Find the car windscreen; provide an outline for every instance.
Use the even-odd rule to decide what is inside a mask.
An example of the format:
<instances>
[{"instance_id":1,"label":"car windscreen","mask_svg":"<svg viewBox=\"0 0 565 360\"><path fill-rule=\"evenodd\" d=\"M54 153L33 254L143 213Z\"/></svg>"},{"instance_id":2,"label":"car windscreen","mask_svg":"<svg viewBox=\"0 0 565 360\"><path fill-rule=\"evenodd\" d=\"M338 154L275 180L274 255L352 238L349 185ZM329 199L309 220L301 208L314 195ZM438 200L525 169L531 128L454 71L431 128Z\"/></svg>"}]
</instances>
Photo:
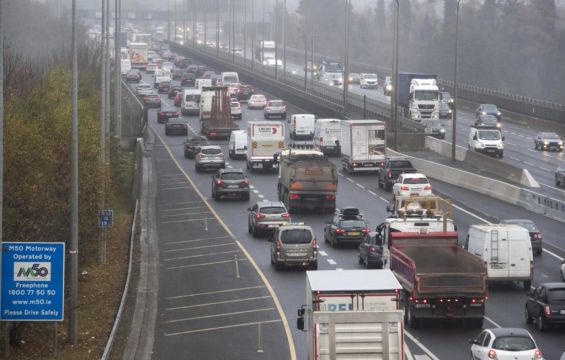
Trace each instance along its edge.
<instances>
[{"instance_id":1,"label":"car windscreen","mask_svg":"<svg viewBox=\"0 0 565 360\"><path fill-rule=\"evenodd\" d=\"M509 336L507 337L500 337L496 338L493 344L492 348L496 350L513 351L522 351L529 350L537 348L535 344L529 337L519 336Z\"/></svg>"},{"instance_id":2,"label":"car windscreen","mask_svg":"<svg viewBox=\"0 0 565 360\"><path fill-rule=\"evenodd\" d=\"M561 288L558 288L548 289L548 298L554 301L565 302L565 287Z\"/></svg>"},{"instance_id":3,"label":"car windscreen","mask_svg":"<svg viewBox=\"0 0 565 360\"><path fill-rule=\"evenodd\" d=\"M486 130L487 131L482 130L484 131L478 131L478 138L482 140L500 140L501 138L500 132L495 130L494 131L490 131Z\"/></svg>"},{"instance_id":4,"label":"car windscreen","mask_svg":"<svg viewBox=\"0 0 565 360\"><path fill-rule=\"evenodd\" d=\"M206 148L201 150L201 153L205 155L219 155L221 153L221 149L213 148Z\"/></svg>"},{"instance_id":5,"label":"car windscreen","mask_svg":"<svg viewBox=\"0 0 565 360\"><path fill-rule=\"evenodd\" d=\"M429 183L427 178L423 178L405 178L403 182L403 184L427 184Z\"/></svg>"},{"instance_id":6,"label":"car windscreen","mask_svg":"<svg viewBox=\"0 0 565 360\"><path fill-rule=\"evenodd\" d=\"M372 74L365 74L363 78L367 80L377 80L377 76Z\"/></svg>"},{"instance_id":7,"label":"car windscreen","mask_svg":"<svg viewBox=\"0 0 565 360\"><path fill-rule=\"evenodd\" d=\"M312 240L312 233L307 229L290 229L288 230L284 230L281 235L281 241L286 244L309 244Z\"/></svg>"},{"instance_id":8,"label":"car windscreen","mask_svg":"<svg viewBox=\"0 0 565 360\"><path fill-rule=\"evenodd\" d=\"M560 139L559 135L558 135L554 133L543 133L542 136L542 138L547 139Z\"/></svg>"},{"instance_id":9,"label":"car windscreen","mask_svg":"<svg viewBox=\"0 0 565 360\"><path fill-rule=\"evenodd\" d=\"M404 161L391 161L390 163L390 167L393 168L412 168L412 166L411 162L406 160L407 161L402 160Z\"/></svg>"},{"instance_id":10,"label":"car windscreen","mask_svg":"<svg viewBox=\"0 0 565 360\"><path fill-rule=\"evenodd\" d=\"M362 220L343 220L340 222L340 226L344 228L361 227L366 227L366 222Z\"/></svg>"},{"instance_id":11,"label":"car windscreen","mask_svg":"<svg viewBox=\"0 0 565 360\"><path fill-rule=\"evenodd\" d=\"M487 105L483 105L482 110L486 112L495 112L497 111L497 107L495 105L489 104L485 104Z\"/></svg>"},{"instance_id":12,"label":"car windscreen","mask_svg":"<svg viewBox=\"0 0 565 360\"><path fill-rule=\"evenodd\" d=\"M242 173L238 172L225 172L221 174L221 179L226 180L240 180L244 179L244 175Z\"/></svg>"},{"instance_id":13,"label":"car windscreen","mask_svg":"<svg viewBox=\"0 0 565 360\"><path fill-rule=\"evenodd\" d=\"M285 104L281 101L270 101L269 104L269 106L280 107L278 106L282 106Z\"/></svg>"},{"instance_id":14,"label":"car windscreen","mask_svg":"<svg viewBox=\"0 0 565 360\"><path fill-rule=\"evenodd\" d=\"M429 90L418 90L420 91L415 91L415 98L416 100L425 101L432 101L436 100L440 97L439 96L437 91Z\"/></svg>"},{"instance_id":15,"label":"car windscreen","mask_svg":"<svg viewBox=\"0 0 565 360\"><path fill-rule=\"evenodd\" d=\"M441 127L442 125L440 121L438 120L422 120L422 124L429 127Z\"/></svg>"},{"instance_id":16,"label":"car windscreen","mask_svg":"<svg viewBox=\"0 0 565 360\"><path fill-rule=\"evenodd\" d=\"M265 99L266 98L262 95L253 95L252 98L252 100L257 101L264 101Z\"/></svg>"},{"instance_id":17,"label":"car windscreen","mask_svg":"<svg viewBox=\"0 0 565 360\"><path fill-rule=\"evenodd\" d=\"M239 81L237 77L233 76L224 76L223 78L223 82L226 83L237 83Z\"/></svg>"},{"instance_id":18,"label":"car windscreen","mask_svg":"<svg viewBox=\"0 0 565 360\"><path fill-rule=\"evenodd\" d=\"M259 210L260 213L265 214L282 214L287 212L285 208L283 207L273 206L269 206L271 207L261 207Z\"/></svg>"},{"instance_id":19,"label":"car windscreen","mask_svg":"<svg viewBox=\"0 0 565 360\"><path fill-rule=\"evenodd\" d=\"M328 72L342 72L343 70L342 66L339 64L328 64L327 66L326 64L325 71Z\"/></svg>"}]
</instances>

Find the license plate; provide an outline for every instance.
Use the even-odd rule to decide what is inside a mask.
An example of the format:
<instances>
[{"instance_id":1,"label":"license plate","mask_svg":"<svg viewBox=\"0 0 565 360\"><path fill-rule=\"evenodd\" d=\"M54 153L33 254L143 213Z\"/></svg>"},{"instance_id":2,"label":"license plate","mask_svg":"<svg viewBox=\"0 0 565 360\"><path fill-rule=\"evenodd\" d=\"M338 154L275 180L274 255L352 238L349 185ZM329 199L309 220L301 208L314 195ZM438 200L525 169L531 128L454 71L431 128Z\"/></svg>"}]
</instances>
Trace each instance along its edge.
<instances>
[{"instance_id":1,"label":"license plate","mask_svg":"<svg viewBox=\"0 0 565 360\"><path fill-rule=\"evenodd\" d=\"M288 253L287 256L292 257L301 257L306 256L306 253Z\"/></svg>"},{"instance_id":2,"label":"license plate","mask_svg":"<svg viewBox=\"0 0 565 360\"><path fill-rule=\"evenodd\" d=\"M360 232L348 232L348 235L353 236L357 236L361 234Z\"/></svg>"},{"instance_id":3,"label":"license plate","mask_svg":"<svg viewBox=\"0 0 565 360\"><path fill-rule=\"evenodd\" d=\"M565 310L560 310L560 314L563 315L565 315Z\"/></svg>"},{"instance_id":4,"label":"license plate","mask_svg":"<svg viewBox=\"0 0 565 360\"><path fill-rule=\"evenodd\" d=\"M364 166L367 167L371 167L374 165L370 163L365 163Z\"/></svg>"},{"instance_id":5,"label":"license plate","mask_svg":"<svg viewBox=\"0 0 565 360\"><path fill-rule=\"evenodd\" d=\"M238 185L229 185L226 187L231 188L238 188Z\"/></svg>"}]
</instances>

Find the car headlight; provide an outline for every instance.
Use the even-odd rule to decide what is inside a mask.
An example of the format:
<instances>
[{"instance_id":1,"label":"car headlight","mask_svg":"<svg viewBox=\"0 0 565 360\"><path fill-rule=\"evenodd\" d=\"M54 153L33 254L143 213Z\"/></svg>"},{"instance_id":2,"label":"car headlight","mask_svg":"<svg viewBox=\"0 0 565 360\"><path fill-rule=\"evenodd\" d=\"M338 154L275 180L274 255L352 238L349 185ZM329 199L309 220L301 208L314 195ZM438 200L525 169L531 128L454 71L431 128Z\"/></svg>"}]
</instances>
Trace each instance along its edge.
<instances>
[{"instance_id":1,"label":"car headlight","mask_svg":"<svg viewBox=\"0 0 565 360\"><path fill-rule=\"evenodd\" d=\"M502 143L498 143L497 146L498 149L501 149L503 147Z\"/></svg>"},{"instance_id":2,"label":"car headlight","mask_svg":"<svg viewBox=\"0 0 565 360\"><path fill-rule=\"evenodd\" d=\"M445 133L445 129L441 128L443 129L440 129L441 134L442 133Z\"/></svg>"},{"instance_id":3,"label":"car headlight","mask_svg":"<svg viewBox=\"0 0 565 360\"><path fill-rule=\"evenodd\" d=\"M550 143L548 141L544 141L544 145L548 145Z\"/></svg>"},{"instance_id":4,"label":"car headlight","mask_svg":"<svg viewBox=\"0 0 565 360\"><path fill-rule=\"evenodd\" d=\"M486 115L486 112L485 111L481 111L481 115Z\"/></svg>"},{"instance_id":5,"label":"car headlight","mask_svg":"<svg viewBox=\"0 0 565 360\"><path fill-rule=\"evenodd\" d=\"M452 99L451 97L448 101L448 103L453 103L454 101L453 97Z\"/></svg>"},{"instance_id":6,"label":"car headlight","mask_svg":"<svg viewBox=\"0 0 565 360\"><path fill-rule=\"evenodd\" d=\"M497 116L500 116L501 114L501 112L499 111L497 111Z\"/></svg>"},{"instance_id":7,"label":"car headlight","mask_svg":"<svg viewBox=\"0 0 565 360\"><path fill-rule=\"evenodd\" d=\"M478 144L480 148L484 148L486 146L482 143L480 143Z\"/></svg>"},{"instance_id":8,"label":"car headlight","mask_svg":"<svg viewBox=\"0 0 565 360\"><path fill-rule=\"evenodd\" d=\"M450 114L452 114L452 110L451 109L447 112Z\"/></svg>"},{"instance_id":9,"label":"car headlight","mask_svg":"<svg viewBox=\"0 0 565 360\"><path fill-rule=\"evenodd\" d=\"M496 127L500 129L501 128L501 124L499 122L498 124L497 122Z\"/></svg>"}]
</instances>

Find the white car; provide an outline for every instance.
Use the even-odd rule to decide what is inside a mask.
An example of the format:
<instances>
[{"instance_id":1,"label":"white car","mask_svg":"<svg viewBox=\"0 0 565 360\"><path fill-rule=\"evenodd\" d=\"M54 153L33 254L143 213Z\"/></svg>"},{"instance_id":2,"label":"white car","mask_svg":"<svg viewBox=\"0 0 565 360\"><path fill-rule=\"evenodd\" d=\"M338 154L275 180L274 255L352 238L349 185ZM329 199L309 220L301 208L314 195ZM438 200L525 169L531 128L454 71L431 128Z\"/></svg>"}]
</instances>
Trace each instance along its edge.
<instances>
[{"instance_id":1,"label":"white car","mask_svg":"<svg viewBox=\"0 0 565 360\"><path fill-rule=\"evenodd\" d=\"M432 196L432 187L427 178L424 174L418 173L404 173L399 176L396 182L393 186L393 192L395 196Z\"/></svg>"},{"instance_id":2,"label":"white car","mask_svg":"<svg viewBox=\"0 0 565 360\"><path fill-rule=\"evenodd\" d=\"M362 89L369 88L377 89L378 87L378 78L377 74L371 73L362 73L361 76L360 82L360 86Z\"/></svg>"},{"instance_id":3,"label":"white car","mask_svg":"<svg viewBox=\"0 0 565 360\"><path fill-rule=\"evenodd\" d=\"M490 360L494 359L503 360L543 360L543 356L530 333L527 330L519 328L495 328L491 329L486 329L481 332L478 337L469 341L471 345L469 358L479 360Z\"/></svg>"},{"instance_id":4,"label":"white car","mask_svg":"<svg viewBox=\"0 0 565 360\"><path fill-rule=\"evenodd\" d=\"M142 96L149 95L153 94L153 86L152 88L151 84L141 83L136 86L136 95L138 96Z\"/></svg>"},{"instance_id":5,"label":"white car","mask_svg":"<svg viewBox=\"0 0 565 360\"><path fill-rule=\"evenodd\" d=\"M146 66L146 73L154 73L157 68L158 68L157 64L153 63L148 63Z\"/></svg>"},{"instance_id":6,"label":"white car","mask_svg":"<svg viewBox=\"0 0 565 360\"><path fill-rule=\"evenodd\" d=\"M267 103L267 100L265 96L260 94L256 94L258 95L252 95L248 101L247 106L250 109L264 109Z\"/></svg>"},{"instance_id":7,"label":"white car","mask_svg":"<svg viewBox=\"0 0 565 360\"><path fill-rule=\"evenodd\" d=\"M241 120L242 118L242 112L240 103L237 101L231 101L230 104L230 110L232 118L236 119L236 118Z\"/></svg>"},{"instance_id":8,"label":"white car","mask_svg":"<svg viewBox=\"0 0 565 360\"><path fill-rule=\"evenodd\" d=\"M170 62L162 62L161 67L162 70L171 72L173 68L173 64Z\"/></svg>"}]
</instances>

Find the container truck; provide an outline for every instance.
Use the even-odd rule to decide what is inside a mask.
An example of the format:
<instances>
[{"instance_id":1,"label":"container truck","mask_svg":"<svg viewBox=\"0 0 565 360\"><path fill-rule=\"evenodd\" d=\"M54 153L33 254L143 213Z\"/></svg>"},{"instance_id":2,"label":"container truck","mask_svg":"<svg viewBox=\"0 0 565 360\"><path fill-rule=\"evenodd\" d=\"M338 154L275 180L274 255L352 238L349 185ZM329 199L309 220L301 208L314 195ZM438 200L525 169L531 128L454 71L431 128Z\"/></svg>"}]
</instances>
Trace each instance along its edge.
<instances>
[{"instance_id":1,"label":"container truck","mask_svg":"<svg viewBox=\"0 0 565 360\"><path fill-rule=\"evenodd\" d=\"M439 119L439 108L440 98L439 89L437 85L437 75L415 73L398 73L398 89L397 96L398 104L402 109L404 116L410 119L417 121L424 119Z\"/></svg>"},{"instance_id":2,"label":"container truck","mask_svg":"<svg viewBox=\"0 0 565 360\"><path fill-rule=\"evenodd\" d=\"M147 43L137 43L133 42L129 44L131 64L132 68L137 69L145 70L148 63L148 50L149 48Z\"/></svg>"},{"instance_id":3,"label":"container truck","mask_svg":"<svg viewBox=\"0 0 565 360\"><path fill-rule=\"evenodd\" d=\"M231 132L240 128L238 126L233 120L231 116L230 100L229 99L227 87L203 87L201 97L201 102L206 93L206 100L209 100L210 106L210 113L205 117L202 116L202 107L201 110L201 117L200 121L201 133L210 139L215 138L229 139Z\"/></svg>"},{"instance_id":4,"label":"container truck","mask_svg":"<svg viewBox=\"0 0 565 360\"><path fill-rule=\"evenodd\" d=\"M266 169L272 169L278 166L273 160L273 156L284 149L285 143L284 124L277 121L249 121L247 125L247 152L246 157L247 169L251 171L258 168Z\"/></svg>"},{"instance_id":5,"label":"container truck","mask_svg":"<svg viewBox=\"0 0 565 360\"><path fill-rule=\"evenodd\" d=\"M340 142L341 152L341 163L343 171L347 173L374 171L378 171L381 165L385 161L386 155L386 139L385 122L377 120L341 120L341 138Z\"/></svg>"},{"instance_id":6,"label":"container truck","mask_svg":"<svg viewBox=\"0 0 565 360\"><path fill-rule=\"evenodd\" d=\"M298 311L297 328L307 332L308 356L309 360L334 359L380 359L399 360L404 359L404 348L402 314L402 286L390 270L325 270L321 271L306 271L306 302Z\"/></svg>"},{"instance_id":7,"label":"container truck","mask_svg":"<svg viewBox=\"0 0 565 360\"><path fill-rule=\"evenodd\" d=\"M260 62L264 65L268 65L269 61L268 60L275 60L275 41L260 41L259 46L255 50L255 59Z\"/></svg>"}]
</instances>

